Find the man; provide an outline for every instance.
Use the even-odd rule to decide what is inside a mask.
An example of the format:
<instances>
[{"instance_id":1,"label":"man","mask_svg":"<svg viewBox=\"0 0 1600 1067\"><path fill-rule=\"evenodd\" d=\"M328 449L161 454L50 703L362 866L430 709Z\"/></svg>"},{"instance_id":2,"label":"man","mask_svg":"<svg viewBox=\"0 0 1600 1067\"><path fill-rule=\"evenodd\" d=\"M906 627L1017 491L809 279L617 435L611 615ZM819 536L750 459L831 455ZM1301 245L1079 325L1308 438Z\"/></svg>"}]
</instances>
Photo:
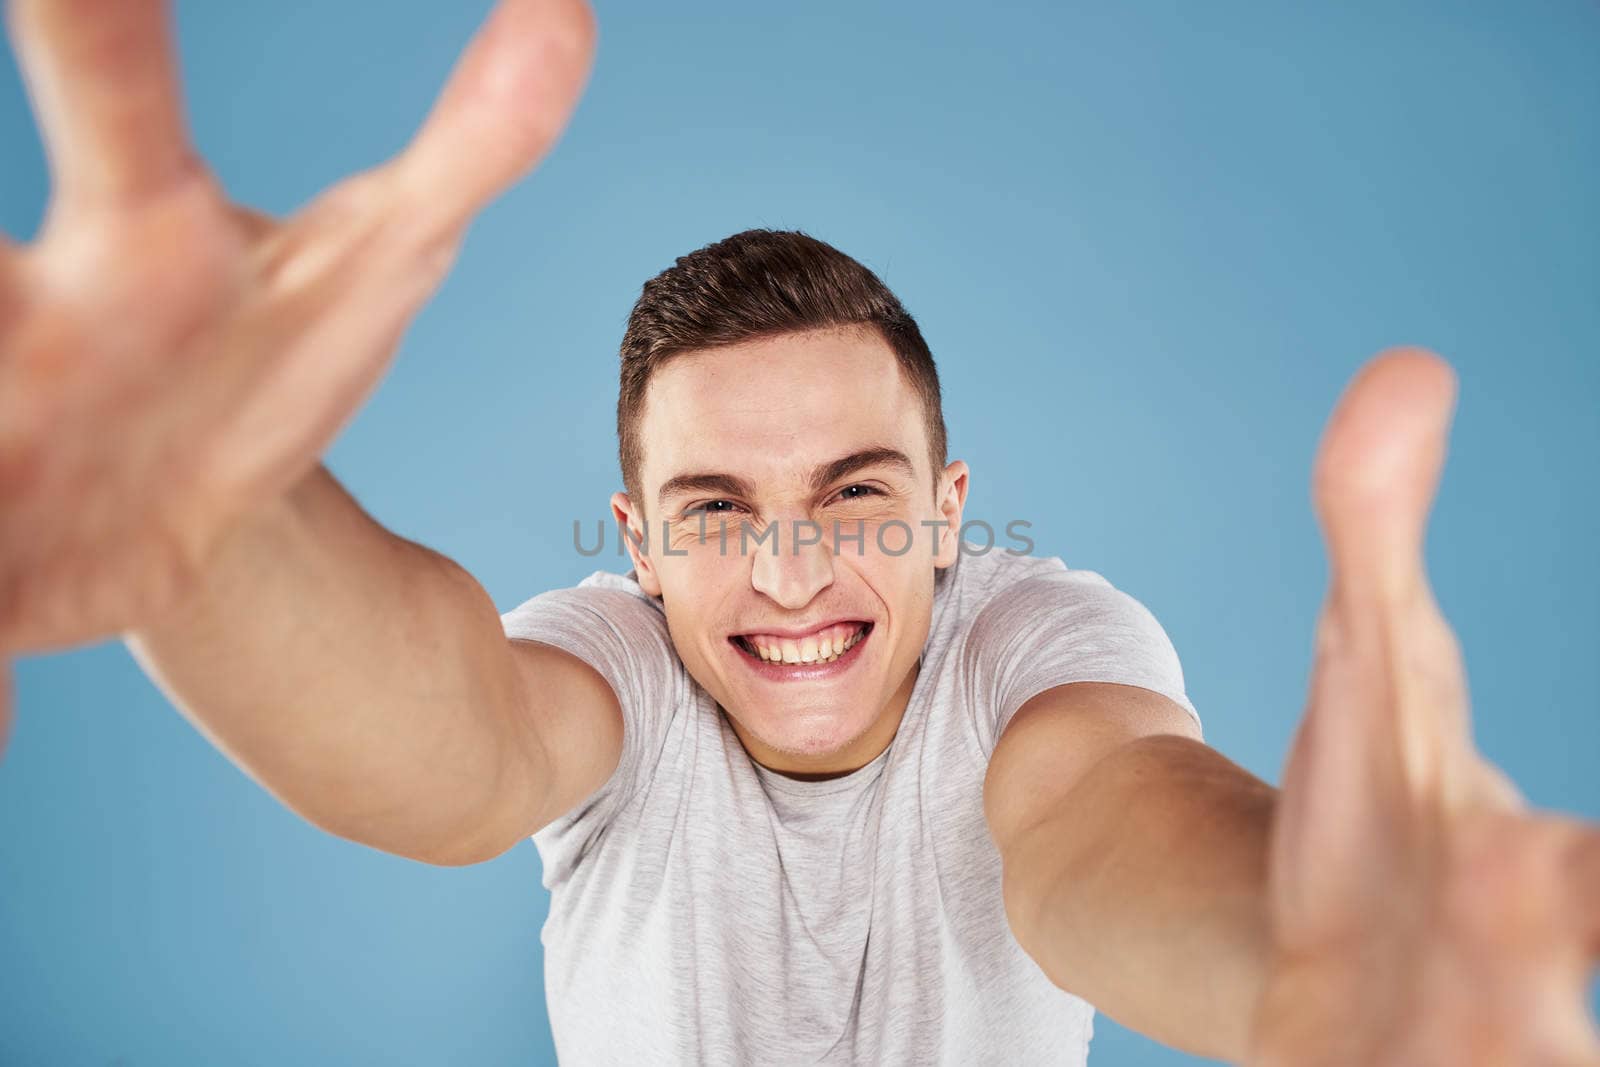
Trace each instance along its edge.
<instances>
[{"instance_id":1,"label":"man","mask_svg":"<svg viewBox=\"0 0 1600 1067\"><path fill-rule=\"evenodd\" d=\"M1441 360L1416 350L1386 354L1360 374L1331 420L1315 468L1316 501L1333 564L1308 709L1277 792L1202 744L1173 651L1152 616L1096 575L958 543L968 471L945 457L936 376L914 324L876 279L834 250L792 235L746 234L686 258L645 289L625 342L619 429L626 492L613 498L635 570L534 598L504 618L459 566L374 524L316 460L382 371L405 324L438 282L473 213L549 148L587 72L593 27L577 0L509 0L496 10L410 149L280 225L230 207L186 143L161 7L155 0L13 0L12 26L49 148L56 193L39 242L0 254L0 648L24 652L123 632L142 664L201 730L283 802L332 833L430 863L477 863L536 833L552 888L552 1014L559 1050L573 1062L1082 1062L1092 1005L1178 1048L1256 1064L1600 1063L1583 996L1600 938L1600 840L1592 827L1533 815L1472 748L1460 664L1420 563L1424 526L1444 454L1455 384Z\"/></svg>"},{"instance_id":2,"label":"man","mask_svg":"<svg viewBox=\"0 0 1600 1067\"><path fill-rule=\"evenodd\" d=\"M626 491L612 498L637 570L534 598L506 616L509 635L563 649L596 668L621 705L622 738L579 735L567 744L605 742L612 772L598 790L536 836L553 902L544 937L556 1049L577 1062L1081 1062L1090 1032L1089 1006L1056 988L1010 934L999 859L984 820L985 767L1008 768L991 780L991 817L1009 825L1030 815L1028 793L1076 770L1076 736L1042 764L1028 753L1052 718L1070 714L1118 736L1152 731L1199 738L1174 651L1151 615L1096 575L958 540L968 479L965 463L947 463L937 371L916 324L877 278L849 257L804 235L748 231L692 253L646 284L625 334L618 426ZM640 990L640 971L661 977Z\"/></svg>"}]
</instances>

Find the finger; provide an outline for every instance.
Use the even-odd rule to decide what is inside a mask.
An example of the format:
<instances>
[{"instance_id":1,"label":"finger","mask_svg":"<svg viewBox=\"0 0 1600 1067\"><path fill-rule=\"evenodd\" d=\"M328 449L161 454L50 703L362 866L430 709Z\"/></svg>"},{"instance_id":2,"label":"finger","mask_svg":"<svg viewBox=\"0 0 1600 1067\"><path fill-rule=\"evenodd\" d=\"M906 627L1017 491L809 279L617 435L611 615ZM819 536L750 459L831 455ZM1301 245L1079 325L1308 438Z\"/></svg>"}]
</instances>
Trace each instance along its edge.
<instances>
[{"instance_id":1,"label":"finger","mask_svg":"<svg viewBox=\"0 0 1600 1067\"><path fill-rule=\"evenodd\" d=\"M533 166L554 144L576 105L590 68L595 32L592 14L583 0L503 0L461 58L433 110L411 145L392 165L407 203L425 230L448 235L464 227L479 209Z\"/></svg>"},{"instance_id":2,"label":"finger","mask_svg":"<svg viewBox=\"0 0 1600 1067\"><path fill-rule=\"evenodd\" d=\"M1578 910L1579 924L1585 938L1591 966L1600 966L1600 827L1589 825L1576 829L1568 857L1572 897Z\"/></svg>"},{"instance_id":3,"label":"finger","mask_svg":"<svg viewBox=\"0 0 1600 1067\"><path fill-rule=\"evenodd\" d=\"M1421 349L1397 349L1379 356L1361 370L1336 407L1324 435L1314 470L1315 503L1331 566L1323 652L1338 662L1326 672L1336 691L1324 694L1347 724L1341 742L1375 757L1375 745L1394 744L1408 789L1455 808L1471 800L1477 785L1470 733L1466 681L1457 640L1433 599L1423 562L1426 527L1444 465L1457 389L1455 374L1442 359Z\"/></svg>"},{"instance_id":4,"label":"finger","mask_svg":"<svg viewBox=\"0 0 1600 1067\"><path fill-rule=\"evenodd\" d=\"M1307 712L1297 731L1284 775L1284 791L1274 831L1273 872L1274 910L1281 938L1326 938L1341 923L1380 908L1399 864L1409 863L1422 843L1406 837L1424 832L1427 823L1412 817L1417 796L1462 789L1445 769L1459 753L1466 714L1465 683L1453 637L1431 600L1422 566L1423 534L1441 470L1455 393L1454 374L1430 353L1400 349L1372 360L1359 372L1335 408L1322 439L1313 476L1315 503L1327 546L1331 573L1329 596L1319 616Z\"/></svg>"},{"instance_id":5,"label":"finger","mask_svg":"<svg viewBox=\"0 0 1600 1067\"><path fill-rule=\"evenodd\" d=\"M1475 762L1472 784L1472 796L1477 805L1485 809L1503 811L1523 811L1527 809L1527 800L1516 785L1502 769L1480 757Z\"/></svg>"},{"instance_id":6,"label":"finger","mask_svg":"<svg viewBox=\"0 0 1600 1067\"><path fill-rule=\"evenodd\" d=\"M44 138L58 194L67 199L130 196L157 190L195 172L198 164L186 132L165 0L14 0L10 7L11 30Z\"/></svg>"},{"instance_id":7,"label":"finger","mask_svg":"<svg viewBox=\"0 0 1600 1067\"><path fill-rule=\"evenodd\" d=\"M0 308L4 308L5 294L16 286L21 263L21 249L4 234L0 232ZM0 322L6 321L0 318Z\"/></svg>"},{"instance_id":8,"label":"finger","mask_svg":"<svg viewBox=\"0 0 1600 1067\"><path fill-rule=\"evenodd\" d=\"M1342 396L1324 432L1313 474L1315 504L1328 548L1334 588L1348 608L1366 611L1406 601L1424 581L1422 558L1425 526L1441 476L1456 396L1455 374L1441 358L1420 349L1398 349L1382 354L1364 366Z\"/></svg>"},{"instance_id":9,"label":"finger","mask_svg":"<svg viewBox=\"0 0 1600 1067\"><path fill-rule=\"evenodd\" d=\"M23 251L0 233L0 346L4 345L7 325L17 321L22 301Z\"/></svg>"},{"instance_id":10,"label":"finger","mask_svg":"<svg viewBox=\"0 0 1600 1067\"><path fill-rule=\"evenodd\" d=\"M227 210L247 243L254 244L263 241L279 227L276 219L260 211L239 205L229 204Z\"/></svg>"}]
</instances>

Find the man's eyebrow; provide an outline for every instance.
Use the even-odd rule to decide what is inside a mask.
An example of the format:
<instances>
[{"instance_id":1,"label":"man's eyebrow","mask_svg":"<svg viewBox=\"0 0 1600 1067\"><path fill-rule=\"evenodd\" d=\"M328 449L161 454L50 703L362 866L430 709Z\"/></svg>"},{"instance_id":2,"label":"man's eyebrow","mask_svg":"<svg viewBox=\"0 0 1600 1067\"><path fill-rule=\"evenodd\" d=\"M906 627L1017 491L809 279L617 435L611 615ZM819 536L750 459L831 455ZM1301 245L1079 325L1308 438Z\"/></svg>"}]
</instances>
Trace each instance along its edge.
<instances>
[{"instance_id":1,"label":"man's eyebrow","mask_svg":"<svg viewBox=\"0 0 1600 1067\"><path fill-rule=\"evenodd\" d=\"M876 446L858 451L819 466L812 472L811 483L813 491L821 491L830 484L863 469L883 465L897 467L907 478L914 477L915 469L910 459L900 450L885 446Z\"/></svg>"},{"instance_id":2,"label":"man's eyebrow","mask_svg":"<svg viewBox=\"0 0 1600 1067\"><path fill-rule=\"evenodd\" d=\"M812 490L819 492L830 484L866 468L884 465L895 467L907 477L914 477L915 469L910 459L900 450L885 445L863 449L815 467L809 477ZM664 483L658 493L658 504L663 506L671 497L691 493L708 493L749 499L755 496L754 487L746 479L724 472L692 472L675 475Z\"/></svg>"},{"instance_id":3,"label":"man's eyebrow","mask_svg":"<svg viewBox=\"0 0 1600 1067\"><path fill-rule=\"evenodd\" d=\"M754 495L753 487L745 480L734 475L717 472L697 472L676 475L666 481L658 492L658 504L664 505L669 498L679 495L702 492L730 496L749 498Z\"/></svg>"}]
</instances>

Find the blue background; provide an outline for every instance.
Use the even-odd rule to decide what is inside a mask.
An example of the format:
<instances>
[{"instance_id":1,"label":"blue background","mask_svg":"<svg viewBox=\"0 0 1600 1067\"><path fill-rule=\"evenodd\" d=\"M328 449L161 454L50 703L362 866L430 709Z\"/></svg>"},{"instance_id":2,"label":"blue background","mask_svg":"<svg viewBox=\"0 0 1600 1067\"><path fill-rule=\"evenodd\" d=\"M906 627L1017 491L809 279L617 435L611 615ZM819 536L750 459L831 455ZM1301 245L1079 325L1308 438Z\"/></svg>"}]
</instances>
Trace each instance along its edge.
<instances>
[{"instance_id":1,"label":"blue background","mask_svg":"<svg viewBox=\"0 0 1600 1067\"><path fill-rule=\"evenodd\" d=\"M1461 406L1428 551L1438 596L1465 646L1481 746L1539 804L1600 818L1600 513L1594 484L1600 441L1600 9L1591 3L1029 5L602 3L597 72L570 132L544 167L487 212L448 283L411 332L391 374L330 452L331 467L380 521L461 561L505 608L593 569L571 549L571 520L599 518L618 479L613 438L616 345L640 282L686 251L749 225L806 228L876 268L919 318L943 368L953 453L972 463L971 517L1031 520L1039 551L1101 572L1153 609L1177 645L1212 744L1274 782L1304 698L1312 625L1327 574L1309 505L1308 470L1324 417L1359 362L1395 342L1432 345L1460 370ZM0 774L0 1062L35 1064L531 1063L552 1058L537 934L548 904L531 844L477 869L433 870L329 837L285 812L184 724L116 642L18 665L19 724ZM487 5L413 0L180 3L179 22L196 139L239 200L278 213L401 146ZM0 69L0 225L17 237L34 231L48 192L38 145L10 59ZM1092 1061L1101 1064L1193 1063L1101 1018Z\"/></svg>"}]
</instances>

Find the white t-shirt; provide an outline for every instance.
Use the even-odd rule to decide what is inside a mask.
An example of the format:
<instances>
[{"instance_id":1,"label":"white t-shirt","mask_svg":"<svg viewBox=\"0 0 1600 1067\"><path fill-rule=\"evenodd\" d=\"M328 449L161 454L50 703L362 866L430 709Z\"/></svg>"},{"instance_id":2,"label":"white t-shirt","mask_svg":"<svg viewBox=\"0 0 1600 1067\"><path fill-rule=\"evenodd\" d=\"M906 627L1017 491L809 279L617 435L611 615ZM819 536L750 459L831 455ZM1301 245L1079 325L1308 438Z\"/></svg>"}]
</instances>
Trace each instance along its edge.
<instances>
[{"instance_id":1,"label":"white t-shirt","mask_svg":"<svg viewBox=\"0 0 1600 1067\"><path fill-rule=\"evenodd\" d=\"M1083 1065L1092 1033L1092 1006L1054 986L1016 943L1003 912L1000 860L983 818L982 789L987 762L1003 727L1026 700L1047 688L1074 681L1116 682L1155 690L1190 710L1179 660L1163 628L1147 609L1094 572L970 544L937 579L931 627L915 687L894 740L872 763L842 778L800 782L752 762L713 699L691 678L673 650L662 607L629 576L597 572L576 587L543 593L502 616L507 635L563 647L592 665L616 691L626 724L620 766L596 793L534 836L552 900L542 935L549 1012L558 1057L566 1066L662 1064Z\"/></svg>"}]
</instances>

